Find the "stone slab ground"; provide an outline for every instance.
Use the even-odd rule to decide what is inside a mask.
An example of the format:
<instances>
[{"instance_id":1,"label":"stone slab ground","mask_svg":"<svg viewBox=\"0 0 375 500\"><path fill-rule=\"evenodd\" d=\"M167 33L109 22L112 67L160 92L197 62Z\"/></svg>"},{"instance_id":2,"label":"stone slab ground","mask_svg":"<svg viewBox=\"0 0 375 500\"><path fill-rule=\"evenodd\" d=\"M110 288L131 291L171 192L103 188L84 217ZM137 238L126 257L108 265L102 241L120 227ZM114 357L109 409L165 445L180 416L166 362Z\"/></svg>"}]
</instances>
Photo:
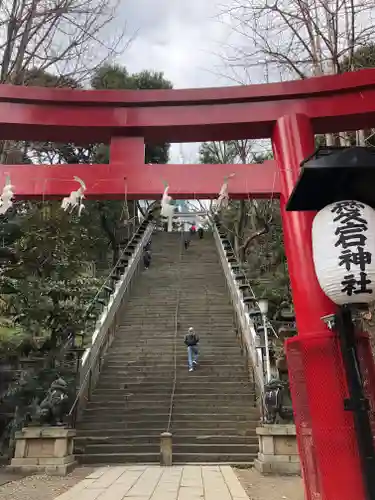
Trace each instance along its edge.
<instances>
[{"instance_id":1,"label":"stone slab ground","mask_svg":"<svg viewBox=\"0 0 375 500\"><path fill-rule=\"evenodd\" d=\"M247 500L247 496L238 479L230 466L182 466L168 467L135 465L120 467L102 468L98 469L84 480L59 497L58 500L204 500Z\"/></svg>"},{"instance_id":2,"label":"stone slab ground","mask_svg":"<svg viewBox=\"0 0 375 500\"><path fill-rule=\"evenodd\" d=\"M191 466L166 468L139 465L141 466L108 467L96 469L79 468L66 477L38 476L31 476L0 486L0 500L146 500L304 500L302 482L299 477L288 477L262 476L254 469L233 471L229 466ZM236 473L240 481L237 480Z\"/></svg>"}]
</instances>

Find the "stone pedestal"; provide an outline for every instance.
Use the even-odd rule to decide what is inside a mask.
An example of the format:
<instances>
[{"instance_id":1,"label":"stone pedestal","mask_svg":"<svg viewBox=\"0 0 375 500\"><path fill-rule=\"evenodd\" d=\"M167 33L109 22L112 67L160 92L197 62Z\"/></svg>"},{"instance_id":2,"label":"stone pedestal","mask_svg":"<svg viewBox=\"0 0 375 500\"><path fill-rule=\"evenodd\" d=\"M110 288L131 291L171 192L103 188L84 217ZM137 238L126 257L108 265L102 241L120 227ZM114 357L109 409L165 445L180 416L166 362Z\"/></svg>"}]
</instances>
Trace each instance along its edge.
<instances>
[{"instance_id":1,"label":"stone pedestal","mask_svg":"<svg viewBox=\"0 0 375 500\"><path fill-rule=\"evenodd\" d=\"M160 465L165 466L172 466L172 434L168 432L165 432L161 434L160 448Z\"/></svg>"},{"instance_id":2,"label":"stone pedestal","mask_svg":"<svg viewBox=\"0 0 375 500\"><path fill-rule=\"evenodd\" d=\"M263 474L298 475L301 473L300 463L298 451L295 425L276 424L272 425L265 424L255 430L259 439L259 450L258 457L255 461L254 465L257 470Z\"/></svg>"},{"instance_id":3,"label":"stone pedestal","mask_svg":"<svg viewBox=\"0 0 375 500\"><path fill-rule=\"evenodd\" d=\"M31 473L46 473L52 475L59 475L64 476L70 472L76 465L75 459L73 452L74 438L76 434L76 430L57 427L28 427L16 433L16 443L15 454L8 469L13 471L17 471Z\"/></svg>"}]
</instances>

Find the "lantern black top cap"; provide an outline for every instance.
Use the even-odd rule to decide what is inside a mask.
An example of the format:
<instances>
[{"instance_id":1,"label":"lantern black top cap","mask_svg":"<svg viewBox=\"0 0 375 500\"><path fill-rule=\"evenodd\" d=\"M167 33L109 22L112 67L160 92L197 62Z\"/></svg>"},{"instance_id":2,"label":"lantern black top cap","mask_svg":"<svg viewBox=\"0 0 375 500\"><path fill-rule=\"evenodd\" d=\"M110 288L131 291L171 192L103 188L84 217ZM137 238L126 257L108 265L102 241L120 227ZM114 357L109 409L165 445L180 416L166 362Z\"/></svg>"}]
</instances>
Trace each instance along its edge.
<instances>
[{"instance_id":1,"label":"lantern black top cap","mask_svg":"<svg viewBox=\"0 0 375 500\"><path fill-rule=\"evenodd\" d=\"M318 149L309 157L302 162L300 175L286 206L286 211L314 211L319 210L332 203L342 200L354 200L361 201L375 208L375 148L359 147L323 147Z\"/></svg>"}]
</instances>

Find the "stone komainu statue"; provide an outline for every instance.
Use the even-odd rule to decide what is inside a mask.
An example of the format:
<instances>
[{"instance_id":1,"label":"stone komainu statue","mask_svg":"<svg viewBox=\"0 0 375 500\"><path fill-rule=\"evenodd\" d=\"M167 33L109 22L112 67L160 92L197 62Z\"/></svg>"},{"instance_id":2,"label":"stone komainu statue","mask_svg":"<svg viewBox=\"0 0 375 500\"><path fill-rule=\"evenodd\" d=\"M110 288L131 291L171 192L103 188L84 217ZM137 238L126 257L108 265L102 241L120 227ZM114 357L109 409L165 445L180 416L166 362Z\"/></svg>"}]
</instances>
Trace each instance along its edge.
<instances>
[{"instance_id":1,"label":"stone komainu statue","mask_svg":"<svg viewBox=\"0 0 375 500\"><path fill-rule=\"evenodd\" d=\"M273 379L265 385L264 404L265 415L264 416L265 423L269 424L280 423L293 423L293 412L290 395L288 382L277 379Z\"/></svg>"},{"instance_id":2,"label":"stone komainu statue","mask_svg":"<svg viewBox=\"0 0 375 500\"><path fill-rule=\"evenodd\" d=\"M64 379L60 378L52 383L50 388L48 391L46 396L37 408L35 422L41 425L56 426L60 426L64 425L63 420L69 411L68 404L69 399L68 394L68 386Z\"/></svg>"}]
</instances>

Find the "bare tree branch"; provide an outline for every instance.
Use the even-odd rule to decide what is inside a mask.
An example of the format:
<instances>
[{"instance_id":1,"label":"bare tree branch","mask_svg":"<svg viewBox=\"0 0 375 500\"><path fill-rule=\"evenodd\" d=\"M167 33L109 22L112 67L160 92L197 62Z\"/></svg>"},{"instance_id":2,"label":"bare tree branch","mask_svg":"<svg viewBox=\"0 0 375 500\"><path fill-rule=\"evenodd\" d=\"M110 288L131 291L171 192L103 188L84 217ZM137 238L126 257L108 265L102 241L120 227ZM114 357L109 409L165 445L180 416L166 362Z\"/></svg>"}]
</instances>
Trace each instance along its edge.
<instances>
[{"instance_id":1,"label":"bare tree branch","mask_svg":"<svg viewBox=\"0 0 375 500\"><path fill-rule=\"evenodd\" d=\"M232 0L230 7L223 7L222 14L236 35L234 44L226 48L225 60L234 64L254 64L263 65L270 64L274 70L280 68L288 75L302 77L327 73L339 72L341 60L345 56L352 58L355 47L368 44L373 38L375 33L375 6L371 0L302 0Z\"/></svg>"},{"instance_id":2,"label":"bare tree branch","mask_svg":"<svg viewBox=\"0 0 375 500\"><path fill-rule=\"evenodd\" d=\"M126 38L123 26L118 32L113 26L121 0L0 0L0 83L21 85L26 84L35 84L30 76L43 75L46 71L55 76L54 83L58 86L60 81L63 85L83 86L86 80L104 61L115 57L126 49L132 38ZM9 151L17 146L13 141L2 141L0 145L0 163L7 162ZM43 84L43 78L36 78L36 84ZM76 83L72 85L73 79Z\"/></svg>"},{"instance_id":3,"label":"bare tree branch","mask_svg":"<svg viewBox=\"0 0 375 500\"><path fill-rule=\"evenodd\" d=\"M281 80L333 74L355 69L353 65L355 52L360 47L368 47L373 43L375 32L375 3L371 0L231 0L229 7L223 5L220 20L230 25L233 36L222 50L222 59L226 68L232 72L243 71L243 82L236 72L237 83L245 83L249 71L263 68L268 80L271 73L271 80ZM353 139L347 132L339 134L326 134L326 145L348 145ZM361 144L366 143L366 139L360 134L356 135Z\"/></svg>"},{"instance_id":4,"label":"bare tree branch","mask_svg":"<svg viewBox=\"0 0 375 500\"><path fill-rule=\"evenodd\" d=\"M128 45L124 29L116 32L113 26L120 0L49 0L3 0L0 12L0 83L8 83L23 84L26 72L36 67L40 71L49 70L56 74L75 75L80 72L80 79L84 78L104 60L115 56L123 51Z\"/></svg>"}]
</instances>

